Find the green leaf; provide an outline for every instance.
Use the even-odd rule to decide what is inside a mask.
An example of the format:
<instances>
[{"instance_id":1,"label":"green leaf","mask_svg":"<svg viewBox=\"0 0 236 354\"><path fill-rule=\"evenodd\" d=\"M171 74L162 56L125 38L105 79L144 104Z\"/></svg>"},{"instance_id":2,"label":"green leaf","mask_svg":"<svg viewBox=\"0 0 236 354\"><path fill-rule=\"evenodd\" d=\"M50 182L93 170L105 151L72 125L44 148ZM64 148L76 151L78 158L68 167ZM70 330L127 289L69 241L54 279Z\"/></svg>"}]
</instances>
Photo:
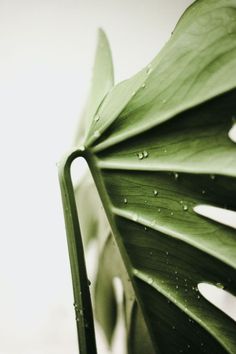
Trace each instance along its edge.
<instances>
[{"instance_id":1,"label":"green leaf","mask_svg":"<svg viewBox=\"0 0 236 354\"><path fill-rule=\"evenodd\" d=\"M99 28L98 35L98 42L97 46L92 78L91 87L88 100L82 116L81 116L79 129L78 129L75 140L75 145L79 143L82 144L85 137L91 124L93 119L97 120L100 116L96 116L97 111L99 107L109 91L110 91L114 84L114 78L112 58L110 49L108 41L106 36L103 30Z\"/></svg>"},{"instance_id":2,"label":"green leaf","mask_svg":"<svg viewBox=\"0 0 236 354\"><path fill-rule=\"evenodd\" d=\"M84 154L91 171L127 272L131 281L138 305L146 324L155 353L172 354L189 352L194 353L236 353L236 323L205 299L198 290L198 283L220 284L226 290L236 295L236 234L233 228L220 222L218 218L211 219L198 214L199 205L208 205L236 212L236 145L228 136L236 109L236 0L199 0L189 7L178 23L171 38L159 55L145 68L132 78L116 85L101 103L96 113L100 117L91 121ZM129 334L129 353L139 353L139 343L141 323L131 311L127 317L130 321ZM98 299L103 294L106 280L111 284L112 272L112 253L107 251L102 260L106 264L99 273ZM115 326L103 320L109 338L109 326ZM106 306L98 300L100 314ZM125 291L128 298L130 291ZM145 330L141 330L144 337Z\"/></svg>"},{"instance_id":3,"label":"green leaf","mask_svg":"<svg viewBox=\"0 0 236 354\"><path fill-rule=\"evenodd\" d=\"M206 101L235 87L235 74L236 58L235 35L236 28L235 15L235 0L215 0L213 1L198 1L189 8L179 22L171 38L159 55L144 69L130 80L124 82L116 86L106 98L99 110L100 122L93 122L91 136L87 143L88 145L92 144L103 134L99 141L100 143L96 149L100 150L151 128L194 106Z\"/></svg>"}]
</instances>

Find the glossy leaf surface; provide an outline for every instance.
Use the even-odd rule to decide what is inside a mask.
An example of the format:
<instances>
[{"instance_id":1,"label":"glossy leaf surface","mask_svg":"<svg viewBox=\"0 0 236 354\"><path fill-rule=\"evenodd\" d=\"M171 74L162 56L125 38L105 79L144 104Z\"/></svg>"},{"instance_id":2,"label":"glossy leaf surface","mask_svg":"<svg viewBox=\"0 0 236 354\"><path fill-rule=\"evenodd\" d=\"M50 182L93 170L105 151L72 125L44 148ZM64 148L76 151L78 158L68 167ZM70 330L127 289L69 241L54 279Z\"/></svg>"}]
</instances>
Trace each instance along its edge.
<instances>
[{"instance_id":1,"label":"glossy leaf surface","mask_svg":"<svg viewBox=\"0 0 236 354\"><path fill-rule=\"evenodd\" d=\"M205 299L198 291L198 284L203 282L215 284L236 295L236 233L234 228L198 214L196 206L203 204L236 211L236 145L228 136L236 111L236 0L199 0L187 9L177 25L170 40L156 58L145 68L132 78L115 86L100 103L101 95L93 116L87 137L84 141L85 154L109 221L112 232L133 286L134 292L150 335L156 353L172 354L179 353L236 353L236 323ZM109 263L112 269L112 251L103 254L106 265L98 274L102 285L109 277ZM102 321L110 339L114 325L106 314ZM134 339L137 322L131 322L129 334ZM137 340L129 349L130 353L138 353ZM102 314L107 313L106 305L100 302ZM131 311L126 318L135 318ZM110 293L111 304L114 296Z\"/></svg>"}]
</instances>

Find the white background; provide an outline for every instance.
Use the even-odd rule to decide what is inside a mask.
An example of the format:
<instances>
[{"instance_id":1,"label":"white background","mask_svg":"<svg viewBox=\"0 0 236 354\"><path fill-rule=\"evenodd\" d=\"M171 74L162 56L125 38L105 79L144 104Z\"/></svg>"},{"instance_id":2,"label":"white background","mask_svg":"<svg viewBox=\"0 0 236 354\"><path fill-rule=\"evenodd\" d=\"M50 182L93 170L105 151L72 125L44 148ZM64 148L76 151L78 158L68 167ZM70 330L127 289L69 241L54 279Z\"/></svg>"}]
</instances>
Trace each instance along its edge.
<instances>
[{"instance_id":1,"label":"white background","mask_svg":"<svg viewBox=\"0 0 236 354\"><path fill-rule=\"evenodd\" d=\"M101 26L107 32L112 48L117 82L135 73L149 62L165 43L180 15L192 1L187 0L15 0L0 0L0 116L1 120L0 139L1 176L0 181L0 202L1 206L0 239L0 354L77 354L77 348L71 283L66 241L57 174L56 163L72 142L79 115L83 107L90 81L96 38L96 29Z\"/></svg>"}]
</instances>

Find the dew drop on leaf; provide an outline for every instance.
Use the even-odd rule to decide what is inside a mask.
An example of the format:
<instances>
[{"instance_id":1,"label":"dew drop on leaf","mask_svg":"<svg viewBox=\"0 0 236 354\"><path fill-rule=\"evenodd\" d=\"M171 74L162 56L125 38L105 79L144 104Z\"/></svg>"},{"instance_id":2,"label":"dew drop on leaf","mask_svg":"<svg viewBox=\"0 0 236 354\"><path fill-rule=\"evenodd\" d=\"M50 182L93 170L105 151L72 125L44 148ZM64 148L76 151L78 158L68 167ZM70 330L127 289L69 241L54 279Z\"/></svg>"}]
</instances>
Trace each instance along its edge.
<instances>
[{"instance_id":1,"label":"dew drop on leaf","mask_svg":"<svg viewBox=\"0 0 236 354\"><path fill-rule=\"evenodd\" d=\"M230 140L234 143L236 143L236 117L234 116L232 116L232 120L233 124L231 128L228 133L228 136Z\"/></svg>"},{"instance_id":2,"label":"dew drop on leaf","mask_svg":"<svg viewBox=\"0 0 236 354\"><path fill-rule=\"evenodd\" d=\"M138 159L141 160L145 157L144 156L142 152L139 152L137 155Z\"/></svg>"},{"instance_id":3,"label":"dew drop on leaf","mask_svg":"<svg viewBox=\"0 0 236 354\"><path fill-rule=\"evenodd\" d=\"M99 114L97 114L94 119L95 122L97 122L101 119L100 118Z\"/></svg>"},{"instance_id":4,"label":"dew drop on leaf","mask_svg":"<svg viewBox=\"0 0 236 354\"><path fill-rule=\"evenodd\" d=\"M218 282L217 284L216 282L216 286L221 289L224 289L224 285L223 284Z\"/></svg>"},{"instance_id":5,"label":"dew drop on leaf","mask_svg":"<svg viewBox=\"0 0 236 354\"><path fill-rule=\"evenodd\" d=\"M210 177L211 180L215 180L215 178L216 178L214 174L211 174Z\"/></svg>"},{"instance_id":6,"label":"dew drop on leaf","mask_svg":"<svg viewBox=\"0 0 236 354\"><path fill-rule=\"evenodd\" d=\"M176 181L179 177L179 174L176 172L175 171L174 176L174 177Z\"/></svg>"},{"instance_id":7,"label":"dew drop on leaf","mask_svg":"<svg viewBox=\"0 0 236 354\"><path fill-rule=\"evenodd\" d=\"M207 193L206 192L203 188L202 193L203 195Z\"/></svg>"},{"instance_id":8,"label":"dew drop on leaf","mask_svg":"<svg viewBox=\"0 0 236 354\"><path fill-rule=\"evenodd\" d=\"M132 219L133 221L137 221L138 219L138 215L137 214L133 214Z\"/></svg>"},{"instance_id":9,"label":"dew drop on leaf","mask_svg":"<svg viewBox=\"0 0 236 354\"><path fill-rule=\"evenodd\" d=\"M124 198L123 202L124 200L124 204L127 204L128 202L127 198Z\"/></svg>"},{"instance_id":10,"label":"dew drop on leaf","mask_svg":"<svg viewBox=\"0 0 236 354\"><path fill-rule=\"evenodd\" d=\"M149 64L146 68L146 74L150 74L151 70L152 72L151 64Z\"/></svg>"},{"instance_id":11,"label":"dew drop on leaf","mask_svg":"<svg viewBox=\"0 0 236 354\"><path fill-rule=\"evenodd\" d=\"M151 285L153 284L153 280L150 276L148 279L148 284Z\"/></svg>"},{"instance_id":12,"label":"dew drop on leaf","mask_svg":"<svg viewBox=\"0 0 236 354\"><path fill-rule=\"evenodd\" d=\"M146 84L144 82L141 87L144 88L146 87Z\"/></svg>"},{"instance_id":13,"label":"dew drop on leaf","mask_svg":"<svg viewBox=\"0 0 236 354\"><path fill-rule=\"evenodd\" d=\"M187 211L188 210L188 206L186 205L184 205L183 208L184 211Z\"/></svg>"},{"instance_id":14,"label":"dew drop on leaf","mask_svg":"<svg viewBox=\"0 0 236 354\"><path fill-rule=\"evenodd\" d=\"M149 156L148 152L146 151L143 152L143 157L146 158Z\"/></svg>"},{"instance_id":15,"label":"dew drop on leaf","mask_svg":"<svg viewBox=\"0 0 236 354\"><path fill-rule=\"evenodd\" d=\"M94 133L94 137L97 138L99 138L101 135L100 131L98 130L97 129Z\"/></svg>"},{"instance_id":16,"label":"dew drop on leaf","mask_svg":"<svg viewBox=\"0 0 236 354\"><path fill-rule=\"evenodd\" d=\"M89 328L89 326L87 322L85 322L85 328Z\"/></svg>"},{"instance_id":17,"label":"dew drop on leaf","mask_svg":"<svg viewBox=\"0 0 236 354\"><path fill-rule=\"evenodd\" d=\"M157 196L158 195L158 191L155 189L153 192L154 196Z\"/></svg>"}]
</instances>

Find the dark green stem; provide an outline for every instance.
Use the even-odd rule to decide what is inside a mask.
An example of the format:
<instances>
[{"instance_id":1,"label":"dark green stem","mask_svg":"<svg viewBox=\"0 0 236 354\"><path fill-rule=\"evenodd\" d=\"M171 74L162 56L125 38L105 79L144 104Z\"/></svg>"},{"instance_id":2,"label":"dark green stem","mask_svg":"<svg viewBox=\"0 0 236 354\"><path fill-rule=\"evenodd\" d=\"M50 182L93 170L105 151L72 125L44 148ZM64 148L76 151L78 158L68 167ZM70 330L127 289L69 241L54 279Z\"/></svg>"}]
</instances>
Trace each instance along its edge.
<instances>
[{"instance_id":1,"label":"dark green stem","mask_svg":"<svg viewBox=\"0 0 236 354\"><path fill-rule=\"evenodd\" d=\"M72 277L74 297L74 304L75 310L80 354L97 354L92 308L88 281L83 247L78 216L71 175L71 165L74 160L79 157L84 157L84 152L82 148L72 152L63 159L59 165L59 175L65 222L70 262Z\"/></svg>"}]
</instances>

